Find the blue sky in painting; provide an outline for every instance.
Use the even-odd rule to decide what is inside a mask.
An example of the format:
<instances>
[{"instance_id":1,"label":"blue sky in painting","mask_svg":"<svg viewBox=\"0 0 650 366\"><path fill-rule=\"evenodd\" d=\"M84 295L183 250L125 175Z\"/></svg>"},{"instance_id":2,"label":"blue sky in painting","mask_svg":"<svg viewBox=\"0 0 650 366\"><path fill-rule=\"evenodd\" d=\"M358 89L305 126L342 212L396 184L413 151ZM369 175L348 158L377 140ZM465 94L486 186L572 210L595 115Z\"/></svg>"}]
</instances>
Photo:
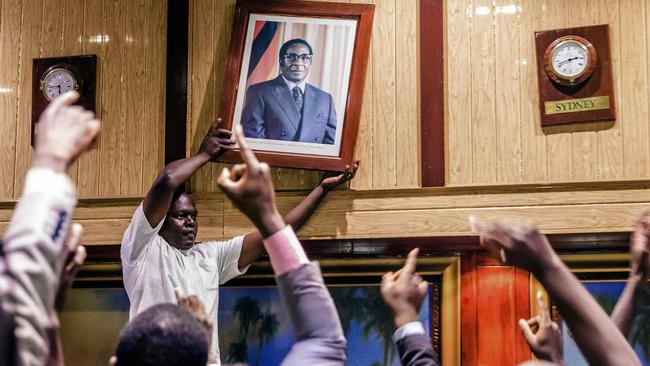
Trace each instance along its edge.
<instances>
[{"instance_id":1,"label":"blue sky in painting","mask_svg":"<svg viewBox=\"0 0 650 366\"><path fill-rule=\"evenodd\" d=\"M219 331L221 355L224 362L230 344L239 338L239 321L233 317L233 308L238 298L246 296L251 297L257 301L262 312L270 312L276 314L279 324L278 329L271 341L263 346L260 355L260 365L279 365L288 352L295 340L288 319L281 306L278 293L276 287L222 287L220 294L219 317ZM347 335L348 347L348 359L345 365L364 366L369 366L376 362L382 365L383 357L383 349L381 339L378 334L374 333L369 334L368 339L364 339L362 332L362 325L354 321L351 326ZM258 360L258 346L255 340L249 339L248 346L248 363L254 366ZM429 319L430 315L429 300L427 296L419 317L425 326L426 331L430 333ZM399 360L396 356L390 365L399 366ZM378 290L378 286L371 286ZM387 319L389 323L393 319Z\"/></svg>"},{"instance_id":2,"label":"blue sky in painting","mask_svg":"<svg viewBox=\"0 0 650 366\"><path fill-rule=\"evenodd\" d=\"M609 298L615 301L620 297L625 285L625 281L584 281L582 283L593 297L598 295ZM569 335L569 331L564 322L562 325L562 330L564 342L564 356L566 365L577 366L588 366L588 364L580 352L572 337L567 335ZM644 359L641 351L638 346L636 350L644 366L650 366L650 360Z\"/></svg>"}]
</instances>

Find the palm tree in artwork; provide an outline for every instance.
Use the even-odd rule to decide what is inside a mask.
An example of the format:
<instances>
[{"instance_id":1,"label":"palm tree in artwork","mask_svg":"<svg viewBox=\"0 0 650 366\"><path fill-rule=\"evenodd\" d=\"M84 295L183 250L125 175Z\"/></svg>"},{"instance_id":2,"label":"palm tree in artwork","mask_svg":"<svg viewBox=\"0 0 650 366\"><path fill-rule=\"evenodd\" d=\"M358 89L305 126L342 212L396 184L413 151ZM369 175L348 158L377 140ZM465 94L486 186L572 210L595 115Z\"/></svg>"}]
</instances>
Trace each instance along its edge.
<instances>
[{"instance_id":1,"label":"palm tree in artwork","mask_svg":"<svg viewBox=\"0 0 650 366\"><path fill-rule=\"evenodd\" d=\"M279 323L276 314L264 312L260 319L260 323L258 331L258 345L257 360L256 365L259 366L261 358L261 352L264 344L271 340L274 336L278 329Z\"/></svg>"},{"instance_id":2,"label":"palm tree in artwork","mask_svg":"<svg viewBox=\"0 0 650 366\"><path fill-rule=\"evenodd\" d=\"M347 339L349 335L348 333L351 327L353 321L361 323L367 316L365 309L365 299L360 295L357 287L353 286L339 286L328 288L333 299L342 325L343 331Z\"/></svg>"},{"instance_id":3,"label":"palm tree in artwork","mask_svg":"<svg viewBox=\"0 0 650 366\"><path fill-rule=\"evenodd\" d=\"M362 335L366 340L373 331L377 334L382 343L383 349L383 366L390 365L396 354L396 349L392 339L392 335L394 331L393 316L390 310L384 302L379 291L379 287L363 287L365 302L365 310L366 318L362 325Z\"/></svg>"},{"instance_id":4,"label":"palm tree in artwork","mask_svg":"<svg viewBox=\"0 0 650 366\"><path fill-rule=\"evenodd\" d=\"M248 349L246 339L241 339L237 341L229 344L228 351L226 358L227 361L233 363L243 363L247 362L248 356L247 357Z\"/></svg>"},{"instance_id":5,"label":"palm tree in artwork","mask_svg":"<svg viewBox=\"0 0 650 366\"><path fill-rule=\"evenodd\" d=\"M240 339L247 339L250 333L250 331L256 324L261 316L261 311L258 302L254 299L245 295L237 300L233 308L234 316L239 320L240 326Z\"/></svg>"}]
</instances>

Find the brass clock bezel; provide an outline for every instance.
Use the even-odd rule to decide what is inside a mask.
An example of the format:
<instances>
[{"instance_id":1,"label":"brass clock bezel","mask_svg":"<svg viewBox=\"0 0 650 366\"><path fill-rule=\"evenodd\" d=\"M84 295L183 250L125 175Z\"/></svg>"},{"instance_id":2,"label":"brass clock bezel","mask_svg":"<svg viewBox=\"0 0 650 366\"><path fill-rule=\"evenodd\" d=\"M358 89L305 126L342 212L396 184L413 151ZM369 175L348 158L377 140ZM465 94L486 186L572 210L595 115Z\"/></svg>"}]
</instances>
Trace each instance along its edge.
<instances>
[{"instance_id":1,"label":"brass clock bezel","mask_svg":"<svg viewBox=\"0 0 650 366\"><path fill-rule=\"evenodd\" d=\"M592 74L595 68L597 61L597 54L595 49L591 43L584 38L574 35L568 35L556 39L547 47L544 56L545 71L549 78L560 85L571 86L575 86L580 84L587 80ZM552 65L552 56L557 49L568 42L577 44L585 50L588 55L588 61L586 67L580 74L570 77L559 74Z\"/></svg>"},{"instance_id":2,"label":"brass clock bezel","mask_svg":"<svg viewBox=\"0 0 650 366\"><path fill-rule=\"evenodd\" d=\"M60 63L51 66L43 73L40 79L40 89L46 101L51 102L52 100L47 94L45 88L45 82L50 75L57 71L62 70L66 72L71 75L73 82L73 90L78 91L81 89L81 85L82 81L79 77L79 73L74 66L64 63Z\"/></svg>"}]
</instances>

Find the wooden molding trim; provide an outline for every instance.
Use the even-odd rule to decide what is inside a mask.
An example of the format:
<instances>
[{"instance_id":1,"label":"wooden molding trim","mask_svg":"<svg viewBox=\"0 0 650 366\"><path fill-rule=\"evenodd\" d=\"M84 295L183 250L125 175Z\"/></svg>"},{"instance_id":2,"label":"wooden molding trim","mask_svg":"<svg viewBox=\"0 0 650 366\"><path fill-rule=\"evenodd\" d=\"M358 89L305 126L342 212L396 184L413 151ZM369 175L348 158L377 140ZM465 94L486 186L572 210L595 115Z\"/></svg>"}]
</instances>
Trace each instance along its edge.
<instances>
[{"instance_id":1,"label":"wooden molding trim","mask_svg":"<svg viewBox=\"0 0 650 366\"><path fill-rule=\"evenodd\" d=\"M392 238L338 240L302 240L305 250L310 258L377 258L378 256L405 257L412 248L419 247L421 257L453 256L481 250L477 236L463 236L460 237ZM565 261L573 263L573 267L579 267L585 251L592 252L624 252L628 250L629 233L599 233L595 234L551 234L547 235L553 247L562 254ZM119 262L119 254L120 246L112 244L94 245L87 246L89 262ZM627 262L627 254L618 254L621 260ZM590 259L589 265L593 268L595 262ZM497 262L490 263L498 266ZM597 258L590 255L588 258ZM610 262L612 257L607 257Z\"/></svg>"}]
</instances>

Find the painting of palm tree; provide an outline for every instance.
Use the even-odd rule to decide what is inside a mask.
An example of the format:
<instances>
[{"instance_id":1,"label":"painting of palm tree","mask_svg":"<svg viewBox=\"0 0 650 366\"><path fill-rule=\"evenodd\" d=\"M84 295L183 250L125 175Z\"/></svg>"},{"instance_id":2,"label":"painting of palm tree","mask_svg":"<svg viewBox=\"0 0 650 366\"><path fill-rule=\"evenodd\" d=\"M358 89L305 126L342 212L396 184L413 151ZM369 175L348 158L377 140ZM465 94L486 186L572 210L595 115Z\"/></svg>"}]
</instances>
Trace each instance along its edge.
<instances>
[{"instance_id":1,"label":"painting of palm tree","mask_svg":"<svg viewBox=\"0 0 650 366\"><path fill-rule=\"evenodd\" d=\"M221 357L228 362L246 363L250 365L279 365L295 341L288 317L281 305L277 288L273 286L261 286L257 287L223 287L220 294L219 322ZM396 348L391 339L394 329L392 315L382 300L378 285L328 286L337 308L348 343L348 356L347 365L362 366L396 366L400 364ZM430 335L431 310L430 301L428 297L423 305L420 318Z\"/></svg>"},{"instance_id":2,"label":"painting of palm tree","mask_svg":"<svg viewBox=\"0 0 650 366\"><path fill-rule=\"evenodd\" d=\"M644 291L639 297L630 333L627 338L641 360L644 366L650 366L650 285L646 285ZM625 286L625 281L583 281L582 283L590 293L609 315L612 311ZM564 348L565 364L579 366L588 365L571 336L565 324L562 324L562 329L564 336Z\"/></svg>"}]
</instances>

